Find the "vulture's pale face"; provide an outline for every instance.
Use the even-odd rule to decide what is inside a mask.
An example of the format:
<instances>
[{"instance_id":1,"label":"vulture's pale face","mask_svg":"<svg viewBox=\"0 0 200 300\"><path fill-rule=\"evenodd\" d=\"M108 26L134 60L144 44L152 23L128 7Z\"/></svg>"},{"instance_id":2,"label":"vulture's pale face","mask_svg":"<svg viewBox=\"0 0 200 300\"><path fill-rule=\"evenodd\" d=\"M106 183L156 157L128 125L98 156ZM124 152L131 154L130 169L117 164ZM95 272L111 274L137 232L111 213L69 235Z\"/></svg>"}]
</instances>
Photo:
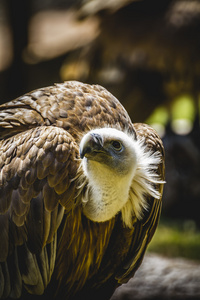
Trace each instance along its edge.
<instances>
[{"instance_id":1,"label":"vulture's pale face","mask_svg":"<svg viewBox=\"0 0 200 300\"><path fill-rule=\"evenodd\" d=\"M84 158L84 165L87 166L88 172L93 161L97 162L106 169L113 172L113 175L122 176L126 176L134 171L137 161L137 155L134 140L124 133L118 130L111 128L102 128L93 130L85 135L82 140L80 146L80 154L81 158Z\"/></svg>"},{"instance_id":2,"label":"vulture's pale face","mask_svg":"<svg viewBox=\"0 0 200 300\"><path fill-rule=\"evenodd\" d=\"M85 199L84 214L90 219L94 221L105 221L110 219L116 215L128 200L130 187L137 165L138 158L137 153L136 141L131 137L119 130L111 128L102 128L93 130L86 134L81 141L80 146L80 155L82 159L83 171L88 179L90 190L88 194L88 199Z\"/></svg>"}]
</instances>

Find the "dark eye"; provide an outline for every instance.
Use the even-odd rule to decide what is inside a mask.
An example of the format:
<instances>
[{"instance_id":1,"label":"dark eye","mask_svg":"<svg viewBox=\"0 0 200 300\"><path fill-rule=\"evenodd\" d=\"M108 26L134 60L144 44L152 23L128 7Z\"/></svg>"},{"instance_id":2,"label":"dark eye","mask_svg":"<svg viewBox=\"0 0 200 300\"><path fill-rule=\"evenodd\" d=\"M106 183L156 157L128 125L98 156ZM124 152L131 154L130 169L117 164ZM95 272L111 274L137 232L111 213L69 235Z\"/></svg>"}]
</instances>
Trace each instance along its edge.
<instances>
[{"instance_id":1,"label":"dark eye","mask_svg":"<svg viewBox=\"0 0 200 300\"><path fill-rule=\"evenodd\" d=\"M111 144L115 150L120 151L122 148L122 143L118 141L111 141Z\"/></svg>"}]
</instances>

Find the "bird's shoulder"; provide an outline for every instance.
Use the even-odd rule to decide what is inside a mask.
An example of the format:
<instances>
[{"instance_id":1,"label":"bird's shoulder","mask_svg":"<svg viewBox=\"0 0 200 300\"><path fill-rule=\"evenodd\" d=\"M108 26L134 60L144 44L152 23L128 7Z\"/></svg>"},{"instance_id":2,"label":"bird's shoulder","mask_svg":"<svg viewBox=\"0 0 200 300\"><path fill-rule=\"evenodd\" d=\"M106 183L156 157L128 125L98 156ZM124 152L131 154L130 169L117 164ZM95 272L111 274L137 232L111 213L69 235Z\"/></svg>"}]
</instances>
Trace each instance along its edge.
<instances>
[{"instance_id":1,"label":"bird's shoulder","mask_svg":"<svg viewBox=\"0 0 200 300\"><path fill-rule=\"evenodd\" d=\"M52 125L65 129L69 132L76 138L78 137L80 132L88 130L94 127L101 127L103 123L108 126L116 126L117 124L123 128L132 129L132 123L126 111L118 100L114 96L101 86L85 84L75 81L69 81L64 83L46 87L35 90L4 104L0 105L0 130L1 138L8 137L28 129L43 125L47 126Z\"/></svg>"}]
</instances>

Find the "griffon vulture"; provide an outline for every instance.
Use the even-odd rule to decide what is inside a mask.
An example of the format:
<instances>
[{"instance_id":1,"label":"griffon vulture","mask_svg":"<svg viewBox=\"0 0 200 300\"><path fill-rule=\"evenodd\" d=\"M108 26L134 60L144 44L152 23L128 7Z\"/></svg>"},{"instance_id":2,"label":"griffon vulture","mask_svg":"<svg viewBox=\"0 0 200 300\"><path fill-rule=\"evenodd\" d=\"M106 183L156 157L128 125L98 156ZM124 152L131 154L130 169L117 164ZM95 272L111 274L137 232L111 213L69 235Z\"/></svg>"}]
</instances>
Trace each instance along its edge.
<instances>
[{"instance_id":1,"label":"griffon vulture","mask_svg":"<svg viewBox=\"0 0 200 300\"><path fill-rule=\"evenodd\" d=\"M116 98L100 85L90 85L72 81L36 90L0 106L0 131L1 135L0 150L0 299L14 298L27 299L109 299L116 287L130 279L141 264L144 254L157 226L161 208L161 200L164 181L164 151L161 140L153 129L144 124L132 124L127 112Z\"/></svg>"}]
</instances>

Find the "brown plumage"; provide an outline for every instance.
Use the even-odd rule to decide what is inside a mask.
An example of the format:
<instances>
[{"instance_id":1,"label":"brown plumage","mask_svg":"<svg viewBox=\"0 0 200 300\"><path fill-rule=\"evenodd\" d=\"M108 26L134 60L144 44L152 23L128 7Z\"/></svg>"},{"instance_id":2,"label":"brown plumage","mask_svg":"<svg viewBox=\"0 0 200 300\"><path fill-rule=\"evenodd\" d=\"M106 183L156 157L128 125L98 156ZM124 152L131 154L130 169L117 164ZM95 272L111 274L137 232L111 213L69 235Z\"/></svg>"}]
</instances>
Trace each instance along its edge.
<instances>
[{"instance_id":1,"label":"brown plumage","mask_svg":"<svg viewBox=\"0 0 200 300\"><path fill-rule=\"evenodd\" d=\"M79 299L108 299L119 284L126 282L132 277L142 261L146 248L152 237L157 226L160 213L164 174L164 152L161 140L152 128L144 124L137 124L133 125L127 113L118 100L102 87L97 85L89 85L78 82L68 82L34 91L0 106L0 131L1 135L0 148L0 266L0 298L16 298L27 299L32 294L38 298ZM110 219L103 222L90 221L83 213L82 197L86 194L87 184L83 180L83 171L79 151L79 147L81 140L86 133L93 128L113 128L125 132L136 140L143 138L144 150L159 154L159 162L155 171L159 179L151 185L159 191L159 197L146 196L147 208L142 210L142 217L131 215L132 224L128 226L123 222L121 211Z\"/></svg>"}]
</instances>

